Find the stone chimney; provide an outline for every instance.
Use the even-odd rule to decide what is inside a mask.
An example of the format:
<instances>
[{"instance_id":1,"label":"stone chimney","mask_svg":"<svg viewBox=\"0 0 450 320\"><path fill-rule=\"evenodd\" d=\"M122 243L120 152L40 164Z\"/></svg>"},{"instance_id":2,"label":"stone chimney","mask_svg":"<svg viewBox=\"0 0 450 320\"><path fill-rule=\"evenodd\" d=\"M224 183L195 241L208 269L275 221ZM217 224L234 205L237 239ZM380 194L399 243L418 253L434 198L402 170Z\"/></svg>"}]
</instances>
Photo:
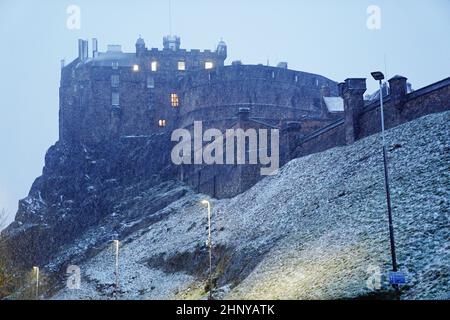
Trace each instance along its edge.
<instances>
[{"instance_id":1,"label":"stone chimney","mask_svg":"<svg viewBox=\"0 0 450 320\"><path fill-rule=\"evenodd\" d=\"M393 102L395 106L401 107L403 104L405 100L407 92L407 78L397 75L395 76L389 80L390 94L391 101Z\"/></svg>"},{"instance_id":2,"label":"stone chimney","mask_svg":"<svg viewBox=\"0 0 450 320\"><path fill-rule=\"evenodd\" d=\"M78 42L78 58L81 60L79 61L84 61L88 59L88 42L87 40L79 39Z\"/></svg>"},{"instance_id":3,"label":"stone chimney","mask_svg":"<svg viewBox=\"0 0 450 320\"><path fill-rule=\"evenodd\" d=\"M364 106L364 93L366 90L366 78L350 78L345 80L345 82L339 85L339 90L344 101L345 123L345 134L346 144L351 144L358 138L359 130L359 117L362 110Z\"/></svg>"},{"instance_id":4,"label":"stone chimney","mask_svg":"<svg viewBox=\"0 0 450 320\"><path fill-rule=\"evenodd\" d=\"M330 87L327 85L323 85L321 88L321 93L322 97L329 97L331 96Z\"/></svg>"},{"instance_id":5,"label":"stone chimney","mask_svg":"<svg viewBox=\"0 0 450 320\"><path fill-rule=\"evenodd\" d=\"M96 38L93 38L92 41L92 57L94 58L98 56L98 42Z\"/></svg>"},{"instance_id":6,"label":"stone chimney","mask_svg":"<svg viewBox=\"0 0 450 320\"><path fill-rule=\"evenodd\" d=\"M244 122L249 121L249 118L250 108L246 107L240 107L238 111L238 118L240 122Z\"/></svg>"},{"instance_id":7,"label":"stone chimney","mask_svg":"<svg viewBox=\"0 0 450 320\"><path fill-rule=\"evenodd\" d=\"M330 87L327 85L322 85L321 90L320 89L321 95L320 104L322 109L325 110L326 108L324 97L329 97L331 96Z\"/></svg>"}]
</instances>

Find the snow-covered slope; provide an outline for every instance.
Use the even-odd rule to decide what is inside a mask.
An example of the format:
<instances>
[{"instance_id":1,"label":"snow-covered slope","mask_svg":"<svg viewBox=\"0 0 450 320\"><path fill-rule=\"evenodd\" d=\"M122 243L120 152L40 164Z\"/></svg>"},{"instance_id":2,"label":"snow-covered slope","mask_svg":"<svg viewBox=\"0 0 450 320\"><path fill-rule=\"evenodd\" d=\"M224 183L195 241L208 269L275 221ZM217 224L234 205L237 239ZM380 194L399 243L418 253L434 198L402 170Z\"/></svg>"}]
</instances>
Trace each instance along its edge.
<instances>
[{"instance_id":1,"label":"snow-covered slope","mask_svg":"<svg viewBox=\"0 0 450 320\"><path fill-rule=\"evenodd\" d=\"M381 275L381 291L390 290L386 276L390 268L390 253L381 150L379 134L345 147L337 148L291 161L281 169L278 175L264 179L248 191L232 199L213 200L213 266L217 298L256 299L327 299L356 298L376 292L378 279ZM408 285L402 288L402 299L449 298L450 277L450 112L426 116L388 131L389 150L388 155L398 260L401 270L406 272ZM206 209L198 205L202 196L188 190L186 194L158 212L159 219L136 230L121 241L120 260L120 288L119 299L203 298L207 290ZM107 245L94 257L80 264L82 274L80 290L61 289L53 299L100 299L111 298L114 284L114 254L112 245ZM145 196L138 200L145 203Z\"/></svg>"}]
</instances>

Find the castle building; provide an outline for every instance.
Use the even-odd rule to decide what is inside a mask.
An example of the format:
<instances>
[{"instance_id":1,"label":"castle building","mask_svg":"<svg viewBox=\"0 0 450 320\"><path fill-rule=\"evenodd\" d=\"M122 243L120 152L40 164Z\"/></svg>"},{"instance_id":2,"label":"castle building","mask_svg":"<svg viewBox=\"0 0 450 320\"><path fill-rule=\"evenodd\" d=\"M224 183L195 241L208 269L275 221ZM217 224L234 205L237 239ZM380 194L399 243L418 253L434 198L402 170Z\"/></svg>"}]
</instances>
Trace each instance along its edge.
<instances>
[{"instance_id":1,"label":"castle building","mask_svg":"<svg viewBox=\"0 0 450 320\"><path fill-rule=\"evenodd\" d=\"M287 63L280 63L278 67L258 65L245 65L234 63L230 66L224 66L227 55L227 44L221 40L215 50L187 50L181 48L181 39L176 36L166 36L163 40L163 49L147 48L144 40L140 36L135 43L136 51L132 53L123 52L120 45L108 45L106 52L99 52L96 38L92 42L92 54L88 55L88 41L79 39L79 51L78 58L62 68L60 92L60 141L98 142L128 136L142 136L176 128L191 126L194 120L201 120L208 125L218 128L229 126L236 120L239 108L245 107L250 109L250 118L280 127L289 122L307 118L318 121L326 121L333 117L322 103L322 87L328 87L328 94L338 95L337 83L322 76L287 69Z\"/></svg>"},{"instance_id":2,"label":"castle building","mask_svg":"<svg viewBox=\"0 0 450 320\"><path fill-rule=\"evenodd\" d=\"M280 147L281 165L293 158L351 143L380 130L378 99L376 95L363 99L366 88L366 78L351 78L340 84L323 76L289 69L287 62L281 62L275 67L264 65L246 65L237 60L226 66L227 44L220 40L215 50L182 50L180 37L170 35L163 38L163 49L147 48L145 41L140 36L136 41L134 53L123 52L120 45L108 45L106 52L99 52L97 39L92 39L92 54L88 53L88 40L78 40L78 57L69 64L61 63L62 70L60 88L60 142L67 144L95 145L100 144L115 144L125 140L145 141L157 136L167 140L167 150L158 152L171 152L170 133L175 129L181 128L193 130L194 121L203 121L203 129L216 128L222 131L231 128L274 128L280 130ZM397 76L389 80L382 93L385 98L385 116L387 128L400 124L426 114L450 109L450 78L412 92L405 77ZM218 166L182 165L174 169L174 177L188 183L199 191L219 198L233 196L246 190L261 179L258 167L253 165L234 166L222 165ZM167 157L157 154L154 161L167 161Z\"/></svg>"}]
</instances>

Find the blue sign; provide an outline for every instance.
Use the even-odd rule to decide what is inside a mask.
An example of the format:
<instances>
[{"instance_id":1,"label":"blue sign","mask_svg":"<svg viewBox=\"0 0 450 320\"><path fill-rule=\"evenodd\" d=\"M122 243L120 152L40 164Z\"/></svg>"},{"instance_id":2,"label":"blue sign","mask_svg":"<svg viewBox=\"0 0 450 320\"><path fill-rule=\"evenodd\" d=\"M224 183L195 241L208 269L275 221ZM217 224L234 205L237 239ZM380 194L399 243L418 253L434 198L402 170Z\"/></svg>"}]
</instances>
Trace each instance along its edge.
<instances>
[{"instance_id":1,"label":"blue sign","mask_svg":"<svg viewBox=\"0 0 450 320\"><path fill-rule=\"evenodd\" d=\"M389 280L390 284L394 285L405 284L406 282L405 274L404 273L400 271L394 272L393 271L389 273Z\"/></svg>"}]
</instances>

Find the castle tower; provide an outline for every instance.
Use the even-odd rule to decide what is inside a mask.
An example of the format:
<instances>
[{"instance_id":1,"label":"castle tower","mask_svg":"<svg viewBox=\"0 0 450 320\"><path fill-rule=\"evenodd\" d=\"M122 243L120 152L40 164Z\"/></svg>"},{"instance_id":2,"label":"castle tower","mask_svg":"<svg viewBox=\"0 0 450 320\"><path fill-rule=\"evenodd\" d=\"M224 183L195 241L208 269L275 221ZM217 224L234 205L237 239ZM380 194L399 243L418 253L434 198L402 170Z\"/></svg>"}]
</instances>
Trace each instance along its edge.
<instances>
[{"instance_id":1,"label":"castle tower","mask_svg":"<svg viewBox=\"0 0 450 320\"><path fill-rule=\"evenodd\" d=\"M168 35L163 38L163 45L164 49L168 49L174 51L176 51L180 49L180 46L181 42L180 37L173 35Z\"/></svg>"},{"instance_id":2,"label":"castle tower","mask_svg":"<svg viewBox=\"0 0 450 320\"><path fill-rule=\"evenodd\" d=\"M225 60L227 56L227 47L226 43L222 40L221 40L218 45L216 51L219 56Z\"/></svg>"},{"instance_id":3,"label":"castle tower","mask_svg":"<svg viewBox=\"0 0 450 320\"><path fill-rule=\"evenodd\" d=\"M139 38L137 40L135 45L136 49L136 56L140 57L141 56L145 54L146 48L144 39L140 38L142 37L140 35Z\"/></svg>"}]
</instances>

